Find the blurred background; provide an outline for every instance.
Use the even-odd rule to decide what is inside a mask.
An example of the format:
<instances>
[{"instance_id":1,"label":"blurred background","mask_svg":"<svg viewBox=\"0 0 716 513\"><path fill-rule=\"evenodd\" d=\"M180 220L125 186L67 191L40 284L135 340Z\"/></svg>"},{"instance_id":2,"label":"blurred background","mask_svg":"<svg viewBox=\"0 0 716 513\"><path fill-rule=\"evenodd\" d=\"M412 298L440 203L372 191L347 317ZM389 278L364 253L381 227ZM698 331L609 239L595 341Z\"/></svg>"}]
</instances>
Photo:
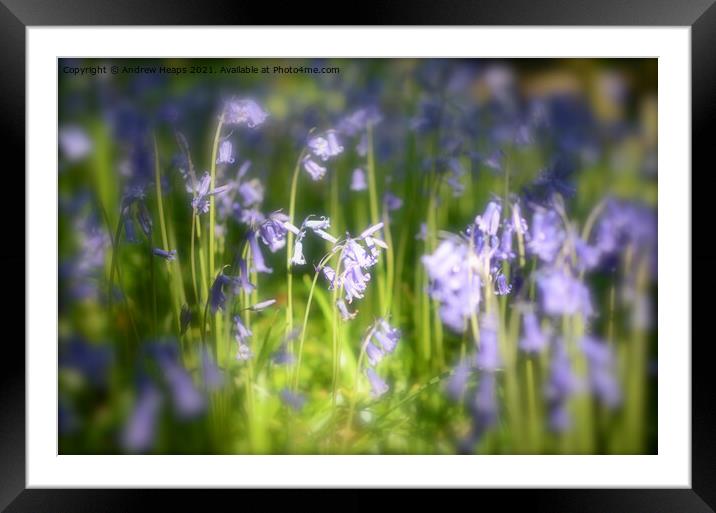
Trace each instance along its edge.
<instances>
[{"instance_id":1,"label":"blurred background","mask_svg":"<svg viewBox=\"0 0 716 513\"><path fill-rule=\"evenodd\" d=\"M60 453L486 454L656 453L656 354L657 59L240 59L61 59L58 63L59 360L58 429ZM337 239L353 238L378 222L378 258L369 266L364 296L350 302L348 320L338 308L339 293L322 276L322 259L341 244L316 235L302 221L329 217L328 232ZM487 264L472 305L472 261ZM396 340L396 348L367 342L380 331ZM303 242L304 265L290 264L297 240ZM303 235L292 234L274 214L279 210ZM72 73L76 70L113 66L120 72ZM274 72L275 67L314 68L319 72ZM485 355L494 333L494 356ZM462 255L447 266L446 253ZM481 243L494 249L487 257Z\"/></svg>"}]
</instances>

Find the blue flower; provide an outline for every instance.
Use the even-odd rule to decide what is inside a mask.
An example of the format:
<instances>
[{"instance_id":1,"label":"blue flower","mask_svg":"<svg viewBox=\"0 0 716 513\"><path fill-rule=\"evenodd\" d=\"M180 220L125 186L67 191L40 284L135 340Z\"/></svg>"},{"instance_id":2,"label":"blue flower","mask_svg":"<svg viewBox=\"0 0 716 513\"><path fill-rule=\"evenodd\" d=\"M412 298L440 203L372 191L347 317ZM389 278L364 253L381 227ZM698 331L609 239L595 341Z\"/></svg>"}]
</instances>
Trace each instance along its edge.
<instances>
[{"instance_id":1,"label":"blue flower","mask_svg":"<svg viewBox=\"0 0 716 513\"><path fill-rule=\"evenodd\" d=\"M152 447L155 438L157 418L162 400L161 395L155 386L149 383L141 385L139 394L132 411L123 430L121 440L122 445L127 451L136 453L148 451Z\"/></svg>"},{"instance_id":2,"label":"blue flower","mask_svg":"<svg viewBox=\"0 0 716 513\"><path fill-rule=\"evenodd\" d=\"M63 125L58 132L58 139L61 152L66 159L71 162L76 162L81 160L85 157L92 151L93 145L92 141L87 134L81 127L74 125Z\"/></svg>"},{"instance_id":3,"label":"blue flower","mask_svg":"<svg viewBox=\"0 0 716 513\"><path fill-rule=\"evenodd\" d=\"M480 332L479 347L475 359L475 363L478 369L488 372L493 372L497 371L501 363L498 341L498 337L496 321L493 317L485 315L482 322Z\"/></svg>"},{"instance_id":4,"label":"blue flower","mask_svg":"<svg viewBox=\"0 0 716 513\"><path fill-rule=\"evenodd\" d=\"M587 359L589 366L588 372L590 387L593 392L600 401L607 407L612 408L618 406L621 402L621 390L616 375L616 365L614 353L609 345L602 341L590 336L585 336L580 340L580 345Z\"/></svg>"},{"instance_id":5,"label":"blue flower","mask_svg":"<svg viewBox=\"0 0 716 513\"><path fill-rule=\"evenodd\" d=\"M312 180L317 181L322 179L328 169L318 164L307 155L302 161L303 166L306 171L310 176Z\"/></svg>"},{"instance_id":6,"label":"blue flower","mask_svg":"<svg viewBox=\"0 0 716 513\"><path fill-rule=\"evenodd\" d=\"M537 316L533 310L530 310L523 315L523 335L519 342L519 346L521 350L527 353L536 353L541 352L547 343L547 337L541 330Z\"/></svg>"},{"instance_id":7,"label":"blue flower","mask_svg":"<svg viewBox=\"0 0 716 513\"><path fill-rule=\"evenodd\" d=\"M357 316L357 312L350 312L347 307L344 300L340 298L336 301L336 305L341 315L343 320L346 321L351 320Z\"/></svg>"},{"instance_id":8,"label":"blue flower","mask_svg":"<svg viewBox=\"0 0 716 513\"><path fill-rule=\"evenodd\" d=\"M351 181L350 190L355 191L362 191L367 189L367 185L365 173L361 168L356 168L353 172L351 177Z\"/></svg>"},{"instance_id":9,"label":"blue flower","mask_svg":"<svg viewBox=\"0 0 716 513\"><path fill-rule=\"evenodd\" d=\"M203 347L201 351L201 367L203 380L205 385L208 390L218 390L223 384L224 376L214 360L209 350Z\"/></svg>"},{"instance_id":10,"label":"blue flower","mask_svg":"<svg viewBox=\"0 0 716 513\"><path fill-rule=\"evenodd\" d=\"M228 125L237 125L244 124L251 128L256 127L264 123L268 115L255 101L248 99L232 99L225 104L224 111L224 123Z\"/></svg>"},{"instance_id":11,"label":"blue flower","mask_svg":"<svg viewBox=\"0 0 716 513\"><path fill-rule=\"evenodd\" d=\"M369 361L370 365L374 366L381 361L384 356L383 350L376 346L372 343L368 342L365 347L365 351Z\"/></svg>"},{"instance_id":12,"label":"blue flower","mask_svg":"<svg viewBox=\"0 0 716 513\"><path fill-rule=\"evenodd\" d=\"M543 269L537 277L537 285L540 296L542 307L546 314L555 316L580 314L588 318L594 313L588 288L580 281L561 269Z\"/></svg>"},{"instance_id":13,"label":"blue flower","mask_svg":"<svg viewBox=\"0 0 716 513\"><path fill-rule=\"evenodd\" d=\"M496 201L490 201L487 206L484 213L475 217L475 224L479 230L485 234L491 236L495 236L499 227L501 211L501 205Z\"/></svg>"},{"instance_id":14,"label":"blue flower","mask_svg":"<svg viewBox=\"0 0 716 513\"><path fill-rule=\"evenodd\" d=\"M381 318L376 322L373 334L373 336L385 352L390 353L394 351L401 336L400 330L392 327L385 319Z\"/></svg>"},{"instance_id":15,"label":"blue flower","mask_svg":"<svg viewBox=\"0 0 716 513\"><path fill-rule=\"evenodd\" d=\"M168 261L173 261L176 259L177 251L175 250L171 250L167 251L160 248L154 248L153 250L153 254L162 258Z\"/></svg>"},{"instance_id":16,"label":"blue flower","mask_svg":"<svg viewBox=\"0 0 716 513\"><path fill-rule=\"evenodd\" d=\"M219 149L219 153L217 157L216 164L232 164L235 162L235 158L233 154L233 145L229 140L225 140L220 143Z\"/></svg>"},{"instance_id":17,"label":"blue flower","mask_svg":"<svg viewBox=\"0 0 716 513\"><path fill-rule=\"evenodd\" d=\"M208 213L210 205L209 198L214 195L219 194L228 190L229 186L227 185L216 187L211 191L209 189L211 185L211 178L208 172L205 172L198 184L197 184L193 190L194 195L191 204L195 212L200 213Z\"/></svg>"},{"instance_id":18,"label":"blue flower","mask_svg":"<svg viewBox=\"0 0 716 513\"><path fill-rule=\"evenodd\" d=\"M169 387L174 408L178 415L183 418L190 418L202 413L205 407L205 402L203 397L195 385L190 375L178 361L177 349L175 345L161 344L154 348L155 354L164 379Z\"/></svg>"},{"instance_id":19,"label":"blue flower","mask_svg":"<svg viewBox=\"0 0 716 513\"><path fill-rule=\"evenodd\" d=\"M563 339L557 339L552 346L550 365L550 372L545 391L545 395L548 403L550 428L554 431L561 432L568 430L571 425L571 420L566 406L569 398L578 390L580 383L572 371L568 355L565 348Z\"/></svg>"},{"instance_id":20,"label":"blue flower","mask_svg":"<svg viewBox=\"0 0 716 513\"><path fill-rule=\"evenodd\" d=\"M224 285L232 285L236 283L236 278L225 275L222 270L216 277L211 287L209 295L209 301L212 313L215 313L219 310L223 310L225 306L226 298L224 291Z\"/></svg>"},{"instance_id":21,"label":"blue flower","mask_svg":"<svg viewBox=\"0 0 716 513\"><path fill-rule=\"evenodd\" d=\"M527 245L528 250L545 262L550 263L554 261L558 253L561 249L565 240L566 235L562 225L562 221L559 215L556 211L539 208L535 213L532 220L531 233L530 240Z\"/></svg>"},{"instance_id":22,"label":"blue flower","mask_svg":"<svg viewBox=\"0 0 716 513\"><path fill-rule=\"evenodd\" d=\"M253 260L254 266L254 271L262 273L272 273L272 268L267 267L257 240L256 237L256 232L253 230L249 230L247 236L251 252L251 256Z\"/></svg>"},{"instance_id":23,"label":"blue flower","mask_svg":"<svg viewBox=\"0 0 716 513\"><path fill-rule=\"evenodd\" d=\"M286 388L281 390L280 395L281 400L290 407L296 411L300 411L305 404L306 400L304 396L300 394Z\"/></svg>"},{"instance_id":24,"label":"blue flower","mask_svg":"<svg viewBox=\"0 0 716 513\"><path fill-rule=\"evenodd\" d=\"M324 162L342 153L344 148L339 141L335 130L327 130L324 134L312 137L308 142L308 146L313 155L320 158Z\"/></svg>"},{"instance_id":25,"label":"blue flower","mask_svg":"<svg viewBox=\"0 0 716 513\"><path fill-rule=\"evenodd\" d=\"M381 378L377 374L372 367L367 367L365 371L367 377L368 377L371 387L371 392L373 397L377 398L381 396L386 393L389 389L389 387L385 381Z\"/></svg>"},{"instance_id":26,"label":"blue flower","mask_svg":"<svg viewBox=\"0 0 716 513\"><path fill-rule=\"evenodd\" d=\"M243 207L247 208L252 206L261 204L264 199L264 187L258 179L253 179L249 181L241 183L238 189L238 192L240 196Z\"/></svg>"}]
</instances>

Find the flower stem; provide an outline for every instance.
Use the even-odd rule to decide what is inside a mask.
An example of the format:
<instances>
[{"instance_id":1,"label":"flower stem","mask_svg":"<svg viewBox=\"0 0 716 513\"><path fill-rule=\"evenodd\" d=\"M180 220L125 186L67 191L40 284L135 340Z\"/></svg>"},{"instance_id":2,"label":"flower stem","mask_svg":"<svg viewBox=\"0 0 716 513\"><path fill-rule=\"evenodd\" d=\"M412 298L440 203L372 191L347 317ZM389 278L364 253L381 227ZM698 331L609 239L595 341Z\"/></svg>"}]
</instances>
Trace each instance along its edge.
<instances>
[{"instance_id":1,"label":"flower stem","mask_svg":"<svg viewBox=\"0 0 716 513\"><path fill-rule=\"evenodd\" d=\"M214 231L216 213L214 193L216 176L216 165L219 142L224 118L223 113L219 117L213 141L210 165L210 181L209 216L209 225L208 229L209 233L209 276L214 276L214 243L215 229Z\"/></svg>"},{"instance_id":2,"label":"flower stem","mask_svg":"<svg viewBox=\"0 0 716 513\"><path fill-rule=\"evenodd\" d=\"M284 333L289 334L293 328L293 279L291 261L293 253L294 239L294 234L289 230L286 236L287 241L286 262L287 284L286 328ZM301 151L295 165L291 182L289 205L289 222L296 224L294 219L295 214L297 187L301 163L305 154L305 149Z\"/></svg>"}]
</instances>

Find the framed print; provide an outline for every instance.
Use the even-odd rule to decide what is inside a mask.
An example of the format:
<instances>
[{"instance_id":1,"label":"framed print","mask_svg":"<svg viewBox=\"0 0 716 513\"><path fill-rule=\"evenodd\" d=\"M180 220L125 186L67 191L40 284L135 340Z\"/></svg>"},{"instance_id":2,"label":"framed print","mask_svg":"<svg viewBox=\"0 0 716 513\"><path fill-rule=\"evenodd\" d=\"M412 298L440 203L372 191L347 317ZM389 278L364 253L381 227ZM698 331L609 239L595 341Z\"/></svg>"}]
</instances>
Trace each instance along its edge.
<instances>
[{"instance_id":1,"label":"framed print","mask_svg":"<svg viewBox=\"0 0 716 513\"><path fill-rule=\"evenodd\" d=\"M186 510L207 499L166 491L81 491L76 488L471 488L522 488L521 492L495 491L508 504L527 501L538 510L711 511L716 500L709 483L715 479L708 348L691 335L691 204L691 168L705 159L706 124L712 118L714 66L707 56L713 44L716 7L696 2L659 11L611 6L550 14L529 6L518 21L485 7L456 4L454 13L425 11L415 26L246 26L242 18L217 20L218 5L195 19L190 4L140 14L123 8L62 10L32 2L4 8L7 77L3 81L8 154L17 155L25 126L25 216L26 347L7 361L25 361L25 373L6 372L4 427L3 504L11 511L76 510L89 500L110 511L132 509L138 497L178 498ZM406 23L419 9L401 17L385 10L386 22ZM7 269L19 269L18 252L8 249Z\"/></svg>"}]
</instances>

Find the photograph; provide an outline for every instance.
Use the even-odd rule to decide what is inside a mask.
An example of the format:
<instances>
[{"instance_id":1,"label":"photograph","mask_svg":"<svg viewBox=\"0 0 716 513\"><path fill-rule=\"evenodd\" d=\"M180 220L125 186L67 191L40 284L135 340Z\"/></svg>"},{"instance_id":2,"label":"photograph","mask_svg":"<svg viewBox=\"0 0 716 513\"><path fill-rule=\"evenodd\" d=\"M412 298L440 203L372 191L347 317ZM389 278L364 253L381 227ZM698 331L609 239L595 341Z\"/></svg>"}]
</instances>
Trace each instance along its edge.
<instances>
[{"instance_id":1,"label":"photograph","mask_svg":"<svg viewBox=\"0 0 716 513\"><path fill-rule=\"evenodd\" d=\"M42 342L57 345L57 447L59 455L531 455L658 455L657 204L658 58L57 58L57 111L46 114L57 127L57 339Z\"/></svg>"}]
</instances>

